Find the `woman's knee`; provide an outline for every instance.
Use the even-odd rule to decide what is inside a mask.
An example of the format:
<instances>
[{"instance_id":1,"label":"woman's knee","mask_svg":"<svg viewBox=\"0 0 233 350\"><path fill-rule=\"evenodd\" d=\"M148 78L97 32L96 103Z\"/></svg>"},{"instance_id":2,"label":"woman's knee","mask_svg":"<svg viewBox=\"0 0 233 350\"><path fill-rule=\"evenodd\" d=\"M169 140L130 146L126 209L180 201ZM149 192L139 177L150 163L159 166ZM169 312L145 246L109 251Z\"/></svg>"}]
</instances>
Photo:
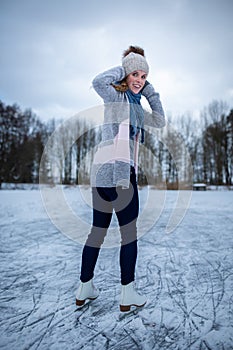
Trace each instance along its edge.
<instances>
[{"instance_id":1,"label":"woman's knee","mask_svg":"<svg viewBox=\"0 0 233 350\"><path fill-rule=\"evenodd\" d=\"M89 234L87 239L86 244L87 245L91 247L100 248L104 241L105 237L107 233L107 228L103 228L92 226L92 228L90 234Z\"/></svg>"},{"instance_id":2,"label":"woman's knee","mask_svg":"<svg viewBox=\"0 0 233 350\"><path fill-rule=\"evenodd\" d=\"M124 225L120 227L121 239L121 245L125 245L135 241L137 240L137 233L136 220L134 220L134 221L128 224Z\"/></svg>"}]
</instances>

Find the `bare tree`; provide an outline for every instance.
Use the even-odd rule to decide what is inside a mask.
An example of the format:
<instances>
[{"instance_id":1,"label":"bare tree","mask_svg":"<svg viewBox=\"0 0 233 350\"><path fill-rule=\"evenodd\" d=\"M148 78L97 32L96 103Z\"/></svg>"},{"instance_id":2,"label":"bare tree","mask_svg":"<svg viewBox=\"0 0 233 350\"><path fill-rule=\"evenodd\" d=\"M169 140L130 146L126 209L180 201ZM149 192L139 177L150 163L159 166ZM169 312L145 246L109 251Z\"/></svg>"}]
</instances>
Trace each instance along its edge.
<instances>
[{"instance_id":1,"label":"bare tree","mask_svg":"<svg viewBox=\"0 0 233 350\"><path fill-rule=\"evenodd\" d=\"M229 160L228 151L228 142L229 138L227 128L227 119L226 115L227 107L226 103L219 101L213 101L208 107L205 112L205 123L206 123L202 138L203 146L203 159L204 175L205 181L214 184L218 185L225 184L229 182L229 170L228 164Z\"/></svg>"}]
</instances>

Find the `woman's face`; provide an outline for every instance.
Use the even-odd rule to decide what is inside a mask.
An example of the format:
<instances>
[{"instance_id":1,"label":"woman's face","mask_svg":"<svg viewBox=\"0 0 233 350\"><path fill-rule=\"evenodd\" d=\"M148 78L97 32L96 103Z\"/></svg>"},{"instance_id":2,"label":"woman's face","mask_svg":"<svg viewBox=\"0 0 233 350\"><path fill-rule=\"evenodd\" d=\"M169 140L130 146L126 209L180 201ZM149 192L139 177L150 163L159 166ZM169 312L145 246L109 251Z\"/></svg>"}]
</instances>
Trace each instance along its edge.
<instances>
[{"instance_id":1,"label":"woman's face","mask_svg":"<svg viewBox=\"0 0 233 350\"><path fill-rule=\"evenodd\" d=\"M129 88L133 93L137 94L142 89L145 84L147 75L144 71L140 70L136 70L128 75L126 79L127 84Z\"/></svg>"}]
</instances>

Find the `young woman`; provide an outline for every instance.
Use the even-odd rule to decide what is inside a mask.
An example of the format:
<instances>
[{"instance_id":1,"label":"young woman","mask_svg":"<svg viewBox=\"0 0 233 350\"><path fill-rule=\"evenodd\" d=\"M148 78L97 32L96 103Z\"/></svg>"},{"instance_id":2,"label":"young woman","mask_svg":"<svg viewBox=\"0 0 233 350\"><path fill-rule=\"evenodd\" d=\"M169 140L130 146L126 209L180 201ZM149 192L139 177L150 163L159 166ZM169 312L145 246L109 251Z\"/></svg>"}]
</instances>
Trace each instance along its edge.
<instances>
[{"instance_id":1,"label":"young woman","mask_svg":"<svg viewBox=\"0 0 233 350\"><path fill-rule=\"evenodd\" d=\"M136 224L139 211L139 204L137 182L137 164L138 144L144 140L144 113L140 103L141 95L145 96L150 105L152 112L147 122L157 127L163 127L165 123L164 112L161 104L159 95L147 80L149 68L142 48L131 46L123 53L122 65L108 70L96 76L93 82L93 87L102 98L105 106L104 119L102 130L102 141L94 158L91 177L93 214L93 222L91 230L83 249L80 282L76 297L76 305L80 306L84 304L87 299L96 299L100 293L93 283L94 271L100 249L110 225L113 211L115 211L119 223L121 238L120 258L121 280L122 287L120 305L120 311L129 311L132 305L140 307L146 303L146 298L138 294L134 288L135 270L137 255L137 229Z\"/></svg>"}]
</instances>

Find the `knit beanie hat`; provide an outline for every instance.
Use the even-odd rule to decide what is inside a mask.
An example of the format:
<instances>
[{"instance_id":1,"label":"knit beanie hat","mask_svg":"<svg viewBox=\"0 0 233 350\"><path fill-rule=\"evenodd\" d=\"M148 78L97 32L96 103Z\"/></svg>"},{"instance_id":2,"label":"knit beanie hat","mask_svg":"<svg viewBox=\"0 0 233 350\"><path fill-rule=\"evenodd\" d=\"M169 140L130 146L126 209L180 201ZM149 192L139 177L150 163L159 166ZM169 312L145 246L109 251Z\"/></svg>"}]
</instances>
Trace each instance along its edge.
<instances>
[{"instance_id":1,"label":"knit beanie hat","mask_svg":"<svg viewBox=\"0 0 233 350\"><path fill-rule=\"evenodd\" d=\"M133 52L132 52L130 53L122 59L122 65L125 70L126 76L133 72L133 71L140 70L144 71L147 75L149 71L149 66L144 56L141 55Z\"/></svg>"}]
</instances>

